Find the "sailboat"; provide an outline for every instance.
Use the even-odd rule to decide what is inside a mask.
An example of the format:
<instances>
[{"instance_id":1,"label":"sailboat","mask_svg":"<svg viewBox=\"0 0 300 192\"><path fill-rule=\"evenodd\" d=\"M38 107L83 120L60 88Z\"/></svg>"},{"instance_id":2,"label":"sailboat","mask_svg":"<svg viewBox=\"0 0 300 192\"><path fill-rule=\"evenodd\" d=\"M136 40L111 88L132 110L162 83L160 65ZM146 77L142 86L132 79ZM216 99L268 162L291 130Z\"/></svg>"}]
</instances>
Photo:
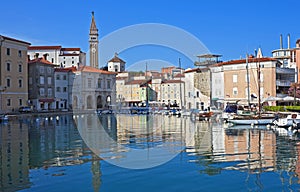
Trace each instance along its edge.
<instances>
[{"instance_id":1,"label":"sailboat","mask_svg":"<svg viewBox=\"0 0 300 192\"><path fill-rule=\"evenodd\" d=\"M260 83L261 85L260 76L260 72L261 74L260 68L260 64L258 59L257 73L258 83L258 112L257 114L241 115L233 115L229 117L227 121L235 125L264 125L273 124L273 122L275 118L274 114L262 114L261 111L261 102ZM249 76L248 67L249 69L248 62L248 53L246 56L246 63L247 75L247 79L248 85L247 83L248 89L248 104L250 108L250 101Z\"/></svg>"}]
</instances>

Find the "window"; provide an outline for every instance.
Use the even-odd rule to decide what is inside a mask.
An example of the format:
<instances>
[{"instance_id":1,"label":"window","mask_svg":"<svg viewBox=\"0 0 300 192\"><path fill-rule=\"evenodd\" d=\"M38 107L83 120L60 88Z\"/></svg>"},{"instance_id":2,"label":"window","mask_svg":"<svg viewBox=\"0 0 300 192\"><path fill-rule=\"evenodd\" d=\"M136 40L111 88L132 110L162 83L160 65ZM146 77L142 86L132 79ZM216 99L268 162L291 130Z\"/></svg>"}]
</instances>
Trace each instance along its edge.
<instances>
[{"instance_id":1,"label":"window","mask_svg":"<svg viewBox=\"0 0 300 192\"><path fill-rule=\"evenodd\" d=\"M61 88L60 87L56 87L56 92L60 92L61 90Z\"/></svg>"},{"instance_id":2,"label":"window","mask_svg":"<svg viewBox=\"0 0 300 192\"><path fill-rule=\"evenodd\" d=\"M31 86L32 82L32 77L29 77L29 83Z\"/></svg>"},{"instance_id":3,"label":"window","mask_svg":"<svg viewBox=\"0 0 300 192\"><path fill-rule=\"evenodd\" d=\"M52 96L52 89L50 87L48 90L48 97L51 96Z\"/></svg>"},{"instance_id":4,"label":"window","mask_svg":"<svg viewBox=\"0 0 300 192\"><path fill-rule=\"evenodd\" d=\"M110 86L111 82L110 80L107 80L107 89L110 89L111 88L111 84Z\"/></svg>"},{"instance_id":5,"label":"window","mask_svg":"<svg viewBox=\"0 0 300 192\"><path fill-rule=\"evenodd\" d=\"M7 78L6 81L6 86L9 87L11 86L11 82L10 78Z\"/></svg>"},{"instance_id":6,"label":"window","mask_svg":"<svg viewBox=\"0 0 300 192\"><path fill-rule=\"evenodd\" d=\"M233 75L233 83L237 83L238 76L237 75Z\"/></svg>"},{"instance_id":7,"label":"window","mask_svg":"<svg viewBox=\"0 0 300 192\"><path fill-rule=\"evenodd\" d=\"M44 67L42 65L40 68L40 73L44 73Z\"/></svg>"},{"instance_id":8,"label":"window","mask_svg":"<svg viewBox=\"0 0 300 192\"><path fill-rule=\"evenodd\" d=\"M51 63L54 63L54 58L51 58Z\"/></svg>"},{"instance_id":9,"label":"window","mask_svg":"<svg viewBox=\"0 0 300 192\"><path fill-rule=\"evenodd\" d=\"M19 88L23 87L22 83L23 85L22 80L23 79L19 79L18 82L18 86Z\"/></svg>"},{"instance_id":10,"label":"window","mask_svg":"<svg viewBox=\"0 0 300 192\"><path fill-rule=\"evenodd\" d=\"M18 66L18 70L21 74L22 70L22 65L20 63Z\"/></svg>"},{"instance_id":11,"label":"window","mask_svg":"<svg viewBox=\"0 0 300 192\"><path fill-rule=\"evenodd\" d=\"M7 106L11 106L11 99L7 99Z\"/></svg>"},{"instance_id":12,"label":"window","mask_svg":"<svg viewBox=\"0 0 300 192\"><path fill-rule=\"evenodd\" d=\"M46 94L44 92L44 88L40 88L39 90L39 94L40 96L44 96Z\"/></svg>"},{"instance_id":13,"label":"window","mask_svg":"<svg viewBox=\"0 0 300 192\"><path fill-rule=\"evenodd\" d=\"M22 51L20 49L18 52L18 57L22 57Z\"/></svg>"},{"instance_id":14,"label":"window","mask_svg":"<svg viewBox=\"0 0 300 192\"><path fill-rule=\"evenodd\" d=\"M65 75L63 75L63 80L67 80L67 76Z\"/></svg>"},{"instance_id":15,"label":"window","mask_svg":"<svg viewBox=\"0 0 300 192\"><path fill-rule=\"evenodd\" d=\"M101 78L98 78L97 85L98 88L101 88Z\"/></svg>"},{"instance_id":16,"label":"window","mask_svg":"<svg viewBox=\"0 0 300 192\"><path fill-rule=\"evenodd\" d=\"M47 73L50 74L52 73L52 68L50 67L47 68Z\"/></svg>"},{"instance_id":17,"label":"window","mask_svg":"<svg viewBox=\"0 0 300 192\"><path fill-rule=\"evenodd\" d=\"M238 91L237 87L234 87L233 90L233 94L234 96L238 95Z\"/></svg>"},{"instance_id":18,"label":"window","mask_svg":"<svg viewBox=\"0 0 300 192\"><path fill-rule=\"evenodd\" d=\"M7 48L6 50L6 54L9 55L11 54L10 49L11 48Z\"/></svg>"},{"instance_id":19,"label":"window","mask_svg":"<svg viewBox=\"0 0 300 192\"><path fill-rule=\"evenodd\" d=\"M88 79L88 88L91 88L92 86L92 79Z\"/></svg>"},{"instance_id":20,"label":"window","mask_svg":"<svg viewBox=\"0 0 300 192\"><path fill-rule=\"evenodd\" d=\"M19 99L19 106L22 106L23 104L23 100L21 99Z\"/></svg>"},{"instance_id":21,"label":"window","mask_svg":"<svg viewBox=\"0 0 300 192\"><path fill-rule=\"evenodd\" d=\"M6 66L6 70L9 71L11 70L11 66L10 63L7 63Z\"/></svg>"},{"instance_id":22,"label":"window","mask_svg":"<svg viewBox=\"0 0 300 192\"><path fill-rule=\"evenodd\" d=\"M56 75L56 80L60 80L60 75Z\"/></svg>"},{"instance_id":23,"label":"window","mask_svg":"<svg viewBox=\"0 0 300 192\"><path fill-rule=\"evenodd\" d=\"M63 87L63 92L67 92L67 87Z\"/></svg>"},{"instance_id":24,"label":"window","mask_svg":"<svg viewBox=\"0 0 300 192\"><path fill-rule=\"evenodd\" d=\"M52 77L48 77L47 80L48 85L51 85L52 83Z\"/></svg>"},{"instance_id":25,"label":"window","mask_svg":"<svg viewBox=\"0 0 300 192\"><path fill-rule=\"evenodd\" d=\"M196 97L199 98L199 91L196 92Z\"/></svg>"},{"instance_id":26,"label":"window","mask_svg":"<svg viewBox=\"0 0 300 192\"><path fill-rule=\"evenodd\" d=\"M44 76L40 76L40 84L44 84Z\"/></svg>"}]
</instances>

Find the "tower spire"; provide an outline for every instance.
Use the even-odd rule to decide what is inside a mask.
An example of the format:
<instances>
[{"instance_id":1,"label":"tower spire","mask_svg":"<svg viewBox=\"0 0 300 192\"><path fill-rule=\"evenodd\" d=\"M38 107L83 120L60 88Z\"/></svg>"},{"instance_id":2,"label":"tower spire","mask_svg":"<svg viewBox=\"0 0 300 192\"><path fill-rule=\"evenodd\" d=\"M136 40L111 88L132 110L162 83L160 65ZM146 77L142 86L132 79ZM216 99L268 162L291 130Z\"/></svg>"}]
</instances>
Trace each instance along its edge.
<instances>
[{"instance_id":1,"label":"tower spire","mask_svg":"<svg viewBox=\"0 0 300 192\"><path fill-rule=\"evenodd\" d=\"M94 15L94 11L92 11L92 19L90 27L89 39L90 51L90 66L95 68L99 68L98 59L98 29L97 29L95 20Z\"/></svg>"},{"instance_id":2,"label":"tower spire","mask_svg":"<svg viewBox=\"0 0 300 192\"><path fill-rule=\"evenodd\" d=\"M92 11L92 19L90 27L90 34L93 32L98 32L98 30L96 26L96 24L94 16L94 11Z\"/></svg>"}]
</instances>

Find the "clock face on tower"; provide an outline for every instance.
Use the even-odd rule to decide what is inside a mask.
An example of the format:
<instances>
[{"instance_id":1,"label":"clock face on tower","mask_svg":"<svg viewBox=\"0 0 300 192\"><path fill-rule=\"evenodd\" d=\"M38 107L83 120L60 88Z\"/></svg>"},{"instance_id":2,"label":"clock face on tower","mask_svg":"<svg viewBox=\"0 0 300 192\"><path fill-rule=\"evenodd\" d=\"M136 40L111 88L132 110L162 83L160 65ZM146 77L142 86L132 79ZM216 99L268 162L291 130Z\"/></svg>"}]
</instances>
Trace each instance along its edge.
<instances>
[{"instance_id":1,"label":"clock face on tower","mask_svg":"<svg viewBox=\"0 0 300 192\"><path fill-rule=\"evenodd\" d=\"M90 50L94 53L96 52L96 49L94 47Z\"/></svg>"}]
</instances>

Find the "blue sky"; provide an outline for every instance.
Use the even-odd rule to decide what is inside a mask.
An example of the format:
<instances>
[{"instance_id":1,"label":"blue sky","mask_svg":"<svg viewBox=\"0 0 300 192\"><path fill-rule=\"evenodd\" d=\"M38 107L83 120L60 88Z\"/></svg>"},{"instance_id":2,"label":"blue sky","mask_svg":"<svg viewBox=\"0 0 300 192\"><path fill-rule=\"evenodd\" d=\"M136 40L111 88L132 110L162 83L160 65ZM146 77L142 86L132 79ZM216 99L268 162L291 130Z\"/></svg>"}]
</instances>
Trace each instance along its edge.
<instances>
[{"instance_id":1,"label":"blue sky","mask_svg":"<svg viewBox=\"0 0 300 192\"><path fill-rule=\"evenodd\" d=\"M38 1L34 0L22 1L11 0L1 2L0 20L0 34L9 36L31 42L34 45L54 45L58 44L67 47L80 47L84 51L88 51L88 37L91 15L91 11L95 11L95 17L100 33L100 38L118 29L131 25L145 23L161 23L176 26L196 36L212 53L223 54L223 60L237 59L245 56L246 52L251 53L260 46L265 56L270 56L272 50L279 48L279 35L283 33L284 43L284 47L287 44L286 39L287 34L291 33L291 46L295 47L295 42L300 36L299 13L300 1L296 0L277 1L257 0L248 1L234 0L207 1L201 0L172 1L168 0L88 0L60 1L56 0L46 1ZM147 48L147 51L132 49L136 52L127 51L120 55L129 65L145 59L158 59L161 50L157 51ZM179 56L174 53L170 53L170 58L168 55L170 51L166 51L163 58L169 62L177 64ZM185 66L191 66L188 60L182 59Z\"/></svg>"}]
</instances>

